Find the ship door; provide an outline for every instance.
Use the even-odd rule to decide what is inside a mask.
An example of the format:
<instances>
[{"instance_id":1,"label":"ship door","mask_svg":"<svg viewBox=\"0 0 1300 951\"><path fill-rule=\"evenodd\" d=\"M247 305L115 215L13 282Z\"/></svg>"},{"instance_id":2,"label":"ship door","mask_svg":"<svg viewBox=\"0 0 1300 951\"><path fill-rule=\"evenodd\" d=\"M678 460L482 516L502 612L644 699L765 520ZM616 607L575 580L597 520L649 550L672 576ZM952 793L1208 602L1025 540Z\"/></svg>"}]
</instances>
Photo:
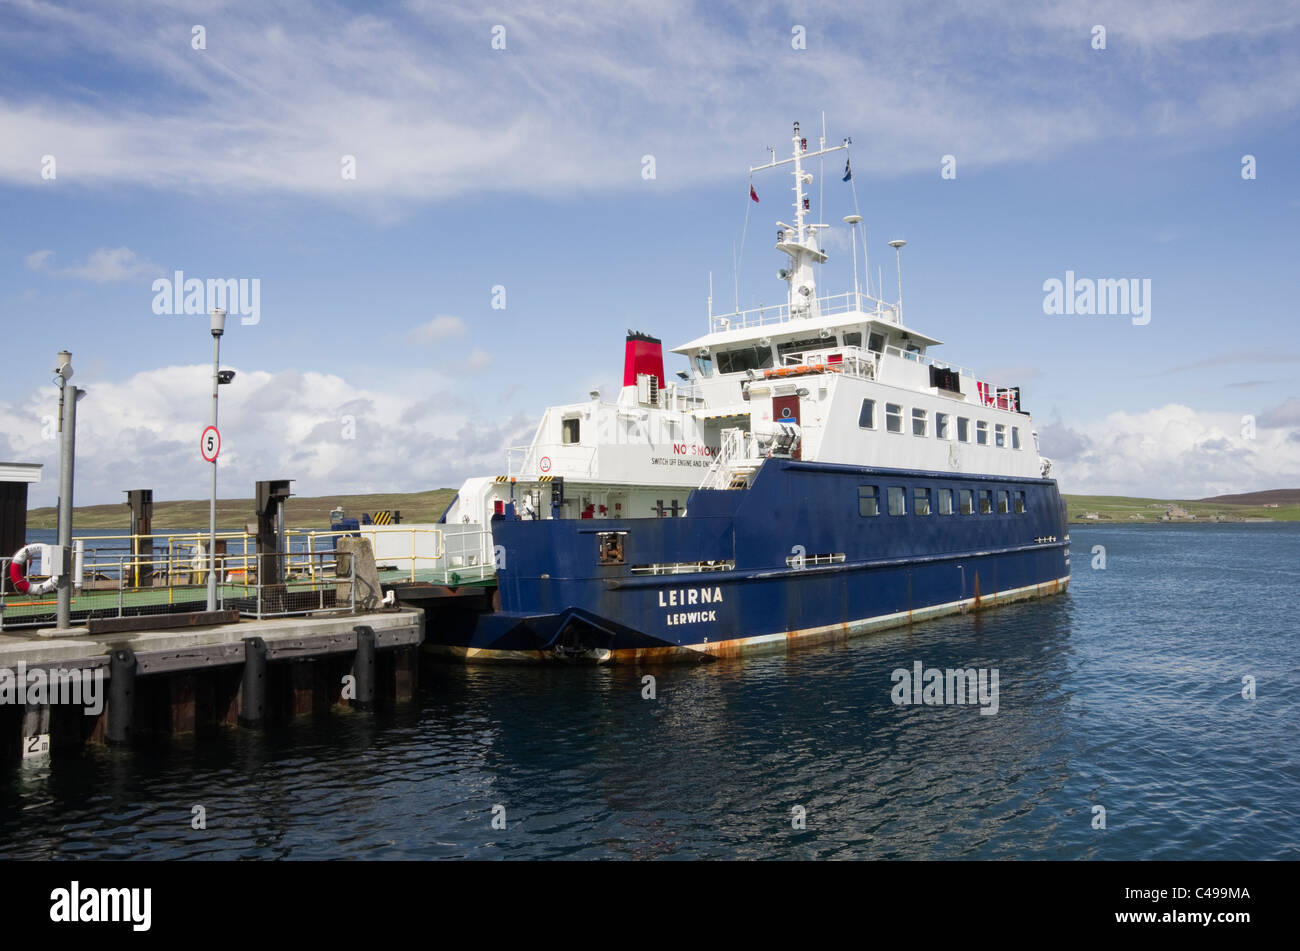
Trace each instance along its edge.
<instances>
[{"instance_id":1,"label":"ship door","mask_svg":"<svg viewBox=\"0 0 1300 951\"><path fill-rule=\"evenodd\" d=\"M774 396L772 400L773 414L773 421L786 421L800 425L800 398L797 394L785 396ZM796 460L801 459L802 441L791 457Z\"/></svg>"}]
</instances>

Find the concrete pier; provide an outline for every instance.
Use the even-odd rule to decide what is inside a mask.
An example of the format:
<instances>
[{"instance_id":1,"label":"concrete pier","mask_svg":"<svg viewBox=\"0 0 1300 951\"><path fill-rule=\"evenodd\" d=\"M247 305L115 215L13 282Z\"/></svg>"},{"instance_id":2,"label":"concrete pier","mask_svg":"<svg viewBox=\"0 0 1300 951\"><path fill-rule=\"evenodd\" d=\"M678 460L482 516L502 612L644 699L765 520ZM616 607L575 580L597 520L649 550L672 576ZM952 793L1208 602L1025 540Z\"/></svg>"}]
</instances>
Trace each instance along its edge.
<instances>
[{"instance_id":1,"label":"concrete pier","mask_svg":"<svg viewBox=\"0 0 1300 951\"><path fill-rule=\"evenodd\" d=\"M188 626L179 616L175 627L99 634L60 632L55 636L0 634L0 762L12 764L54 750L88 742L127 746L146 736L200 734L225 727L258 728L342 706L360 709L412 699L418 686L418 650L424 635L424 611L402 608L371 613L245 621L202 627Z\"/></svg>"}]
</instances>

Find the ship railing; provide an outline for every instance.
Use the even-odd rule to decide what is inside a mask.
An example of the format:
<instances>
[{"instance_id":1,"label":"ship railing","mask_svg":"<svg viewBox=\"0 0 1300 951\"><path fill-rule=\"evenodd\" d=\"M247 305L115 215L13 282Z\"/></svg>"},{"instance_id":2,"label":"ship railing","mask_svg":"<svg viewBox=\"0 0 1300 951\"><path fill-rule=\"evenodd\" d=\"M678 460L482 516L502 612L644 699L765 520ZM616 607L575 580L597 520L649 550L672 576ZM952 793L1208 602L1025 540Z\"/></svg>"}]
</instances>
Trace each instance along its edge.
<instances>
[{"instance_id":1,"label":"ship railing","mask_svg":"<svg viewBox=\"0 0 1300 951\"><path fill-rule=\"evenodd\" d=\"M703 489L721 489L727 487L736 467L755 460L757 445L752 433L741 428L728 428L721 431L719 451L713 463L706 473L699 487Z\"/></svg>"},{"instance_id":2,"label":"ship railing","mask_svg":"<svg viewBox=\"0 0 1300 951\"><path fill-rule=\"evenodd\" d=\"M734 570L735 564L734 560L707 560L691 562L668 563L630 566L629 573L633 575L663 575L692 574Z\"/></svg>"},{"instance_id":3,"label":"ship railing","mask_svg":"<svg viewBox=\"0 0 1300 951\"><path fill-rule=\"evenodd\" d=\"M900 323L897 306L859 291L825 296L799 305L794 312L794 319L857 312L861 312L868 316L894 323ZM733 312L728 314L710 315L710 332L761 327L790 321L792 317L790 304L784 303Z\"/></svg>"},{"instance_id":4,"label":"ship railing","mask_svg":"<svg viewBox=\"0 0 1300 951\"><path fill-rule=\"evenodd\" d=\"M445 538L445 553L433 570L440 573L441 583L451 585L490 580L494 576L503 554L499 555L494 545L491 529L481 526L464 526L462 531L451 531L454 526L450 526Z\"/></svg>"},{"instance_id":5,"label":"ship railing","mask_svg":"<svg viewBox=\"0 0 1300 951\"><path fill-rule=\"evenodd\" d=\"M827 348L786 354L783 357L783 366L817 366L824 365L833 371L864 379L876 379L882 354L878 352L851 346L835 346Z\"/></svg>"}]
</instances>

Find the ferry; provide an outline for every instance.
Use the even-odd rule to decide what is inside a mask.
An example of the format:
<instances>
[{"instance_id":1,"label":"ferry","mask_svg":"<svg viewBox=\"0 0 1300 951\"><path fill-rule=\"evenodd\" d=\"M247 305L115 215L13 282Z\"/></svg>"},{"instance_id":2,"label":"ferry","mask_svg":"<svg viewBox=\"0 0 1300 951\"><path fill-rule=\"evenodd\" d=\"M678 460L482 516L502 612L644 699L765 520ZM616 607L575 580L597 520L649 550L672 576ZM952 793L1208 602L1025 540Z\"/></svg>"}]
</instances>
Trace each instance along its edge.
<instances>
[{"instance_id":1,"label":"ferry","mask_svg":"<svg viewBox=\"0 0 1300 951\"><path fill-rule=\"evenodd\" d=\"M546 409L530 444L510 452L506 473L467 479L439 524L450 550L481 551L478 566L496 585L492 612L425 634L428 648L469 661L573 659L607 663L703 659L852 637L865 632L1066 591L1070 558L1066 510L1018 386L1004 386L933 355L941 341L903 322L901 293L890 303L857 282L858 215L844 216L853 233L853 291L819 297L816 267L829 259L821 238L830 226L812 221L810 163L852 144L810 146L795 122L791 156L749 169L753 201L755 173L788 166L793 179L793 224L777 222L776 250L783 255L784 304L714 315L710 295L707 333L673 348L687 368L667 377L661 340L647 332L628 330L621 392L610 402L594 391L586 401Z\"/></svg>"}]
</instances>

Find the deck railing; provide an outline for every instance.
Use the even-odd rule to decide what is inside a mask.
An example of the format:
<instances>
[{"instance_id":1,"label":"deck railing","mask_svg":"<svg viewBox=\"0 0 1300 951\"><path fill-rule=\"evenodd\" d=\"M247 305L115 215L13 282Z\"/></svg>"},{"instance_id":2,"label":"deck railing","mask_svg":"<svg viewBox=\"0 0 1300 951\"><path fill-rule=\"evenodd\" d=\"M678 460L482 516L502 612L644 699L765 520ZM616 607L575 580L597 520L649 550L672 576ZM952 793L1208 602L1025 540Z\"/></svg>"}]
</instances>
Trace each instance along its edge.
<instances>
[{"instance_id":1,"label":"deck railing","mask_svg":"<svg viewBox=\"0 0 1300 951\"><path fill-rule=\"evenodd\" d=\"M840 294L825 296L801 305L795 310L794 319L849 313L859 311L868 316L894 323L900 323L898 307L862 292L847 292ZM791 310L788 302L739 311L728 314L710 315L710 332L753 328L791 321Z\"/></svg>"}]
</instances>

